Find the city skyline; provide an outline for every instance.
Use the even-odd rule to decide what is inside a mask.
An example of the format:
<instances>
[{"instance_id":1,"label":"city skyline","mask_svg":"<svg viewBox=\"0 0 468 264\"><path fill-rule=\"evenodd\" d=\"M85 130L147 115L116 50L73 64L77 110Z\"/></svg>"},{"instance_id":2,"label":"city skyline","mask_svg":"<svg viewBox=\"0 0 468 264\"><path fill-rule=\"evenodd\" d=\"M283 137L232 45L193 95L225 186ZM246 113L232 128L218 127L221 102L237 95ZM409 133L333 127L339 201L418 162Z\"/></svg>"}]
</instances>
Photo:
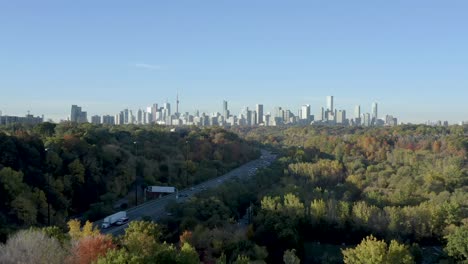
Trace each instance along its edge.
<instances>
[{"instance_id":1,"label":"city skyline","mask_svg":"<svg viewBox=\"0 0 468 264\"><path fill-rule=\"evenodd\" d=\"M317 124L328 125L353 126L393 126L398 125L398 118L392 115L386 114L381 119L378 115L378 102L372 102L372 113L365 113L361 115L360 111L360 105L356 106L359 110L354 116L347 116L345 109L335 108L334 100L334 96L326 96L326 107L321 106L315 115L309 104L303 105L297 111L279 106L275 106L271 112L264 112L264 105L259 103L255 104L255 107L246 106L237 114L229 109L229 103L226 99L222 101L222 110L207 113L197 110L193 113L179 111L179 95L177 92L176 101L176 108L175 112L168 101L163 104L155 103L145 108L138 108L138 110L125 108L114 115L91 115L91 123L96 124L118 125L135 124L143 125L148 124L154 124L176 126L194 125L199 126L269 126L296 125L313 125ZM87 111L83 111L82 107L72 104L70 116L66 120L76 123L84 123L89 122L87 115ZM448 122L439 121L440 125L448 125Z\"/></svg>"},{"instance_id":2,"label":"city skyline","mask_svg":"<svg viewBox=\"0 0 468 264\"><path fill-rule=\"evenodd\" d=\"M124 108L138 109L154 101L163 103L167 98L175 107L176 93L179 92L181 112L200 110L206 112L219 111L219 102L225 99L231 102L231 109L237 112L245 106L263 102L268 110L279 104L294 110L307 103L314 108L322 103L325 96L332 94L338 97L337 104L351 114L355 104L360 104L363 112L370 112L371 102L381 102L378 112L391 113L400 117L402 122L423 123L429 120L447 120L453 124L468 118L468 54L466 50L468 43L468 18L465 14L468 2L454 1L440 3L424 1L375 3L370 1L334 4L323 2L299 1L295 3L264 1L242 1L230 2L208 1L184 4L155 2L119 3L112 1L82 1L74 3L47 1L0 2L0 28L4 40L0 52L0 109L4 114L23 116L28 111L57 120L67 117L69 105L78 104L89 111L91 115L119 111Z\"/></svg>"},{"instance_id":3,"label":"city skyline","mask_svg":"<svg viewBox=\"0 0 468 264\"><path fill-rule=\"evenodd\" d=\"M180 110L180 95L178 92L173 102L167 99L163 101L142 105L132 107L128 106L122 106L116 110L103 109L102 111L96 111L81 103L75 103L71 105L72 109L71 114L69 109L70 105L67 106L68 110L61 110L65 115L56 115L54 119L42 113L35 113L27 109L27 115L23 114L14 114L6 112L0 108L0 116L15 116L19 117L26 116L41 116L46 121L50 120L57 123L64 121L81 122L84 120L89 123L93 117L98 116L102 117L106 116L110 116L114 117L114 114L123 110L134 111L134 117L139 110L144 111L151 112L150 108L153 106L164 108L168 105L170 114L201 113L205 114L209 116L217 113L221 116L225 116L224 107L229 104L227 115L240 116L246 108L257 111L260 104L261 108L261 112L265 114L269 114L273 116L275 111L279 107L285 110L291 111L292 115L302 118L304 107L308 106L309 115L315 116L315 121L320 113L320 109L322 109L323 119L328 119L327 111L331 112L335 121L337 112L333 112L329 109L330 105L335 111L344 111L345 118L354 119L358 112L361 119L363 114L369 114L369 118L385 120L386 115L397 117L394 113L381 111L381 103L375 101L363 103L357 102L351 106L348 102L348 107L343 107L340 103L340 98L333 95L324 96L317 105L307 104L294 105L291 107L288 106L292 104L273 105L267 104L267 108L263 102L259 102L248 104L238 103L234 103L235 108L231 107L233 102L225 99L222 100L222 106L217 109L207 110L201 110L205 107L194 108L190 111ZM452 121L447 118L438 119L436 118L430 118L419 122L403 121L405 117L398 116L398 123L421 124L435 124L439 121L446 121L452 124L466 123L468 118ZM82 109L88 111L84 111L84 116L73 117L75 110L79 113ZM171 105L175 108L171 113ZM335 102L338 98L338 104ZM82 121L78 121L81 117Z\"/></svg>"}]
</instances>

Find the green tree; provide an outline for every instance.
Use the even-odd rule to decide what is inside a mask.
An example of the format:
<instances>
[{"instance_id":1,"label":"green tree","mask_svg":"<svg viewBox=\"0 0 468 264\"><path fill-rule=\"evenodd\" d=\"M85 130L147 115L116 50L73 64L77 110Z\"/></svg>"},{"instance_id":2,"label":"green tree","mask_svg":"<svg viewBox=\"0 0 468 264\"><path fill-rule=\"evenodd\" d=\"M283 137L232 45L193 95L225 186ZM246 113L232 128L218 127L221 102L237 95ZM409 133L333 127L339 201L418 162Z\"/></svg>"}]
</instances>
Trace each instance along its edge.
<instances>
[{"instance_id":1,"label":"green tree","mask_svg":"<svg viewBox=\"0 0 468 264\"><path fill-rule=\"evenodd\" d=\"M110 250L107 254L99 258L96 263L99 264L140 264L144 263L142 258L135 255L131 254L124 249L115 250L114 248L114 250Z\"/></svg>"},{"instance_id":2,"label":"green tree","mask_svg":"<svg viewBox=\"0 0 468 264\"><path fill-rule=\"evenodd\" d=\"M360 244L353 248L342 250L344 257L343 261L347 264L395 264L393 263L410 264L415 262L407 247L393 240L391 242L389 247L386 242L378 240L371 235L365 238Z\"/></svg>"},{"instance_id":3,"label":"green tree","mask_svg":"<svg viewBox=\"0 0 468 264\"><path fill-rule=\"evenodd\" d=\"M191 245L187 243L183 243L183 244L177 257L177 263L184 264L196 264L200 263L198 254L195 250Z\"/></svg>"},{"instance_id":4,"label":"green tree","mask_svg":"<svg viewBox=\"0 0 468 264\"><path fill-rule=\"evenodd\" d=\"M250 262L250 258L244 255L238 255L237 259L232 263L235 264L249 264Z\"/></svg>"},{"instance_id":5,"label":"green tree","mask_svg":"<svg viewBox=\"0 0 468 264\"><path fill-rule=\"evenodd\" d=\"M285 251L283 256L283 260L285 264L300 264L300 260L296 255L296 250L294 249L290 250L287 250Z\"/></svg>"},{"instance_id":6,"label":"green tree","mask_svg":"<svg viewBox=\"0 0 468 264\"><path fill-rule=\"evenodd\" d=\"M463 261L468 262L468 225L463 225L465 226L456 227L453 232L445 237L447 241L447 246L446 244L445 250L451 257L458 261Z\"/></svg>"},{"instance_id":7,"label":"green tree","mask_svg":"<svg viewBox=\"0 0 468 264\"><path fill-rule=\"evenodd\" d=\"M152 222L142 221L132 221L129 225L123 238L122 244L133 254L139 256L148 256L152 254L156 249L159 242L159 238L161 237L161 232L160 227L156 224Z\"/></svg>"}]
</instances>

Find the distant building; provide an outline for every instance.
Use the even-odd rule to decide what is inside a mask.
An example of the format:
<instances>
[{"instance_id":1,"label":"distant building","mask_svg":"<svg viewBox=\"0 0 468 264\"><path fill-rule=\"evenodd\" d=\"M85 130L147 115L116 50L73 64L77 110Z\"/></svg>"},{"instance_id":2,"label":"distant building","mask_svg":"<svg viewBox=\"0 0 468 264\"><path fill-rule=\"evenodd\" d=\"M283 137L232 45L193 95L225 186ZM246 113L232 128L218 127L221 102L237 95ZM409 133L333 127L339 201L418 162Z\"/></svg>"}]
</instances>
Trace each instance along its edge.
<instances>
[{"instance_id":1,"label":"distant building","mask_svg":"<svg viewBox=\"0 0 468 264\"><path fill-rule=\"evenodd\" d=\"M256 106L257 122L259 124L260 124L264 123L263 114L264 116L263 111L263 104L257 104Z\"/></svg>"},{"instance_id":2,"label":"distant building","mask_svg":"<svg viewBox=\"0 0 468 264\"><path fill-rule=\"evenodd\" d=\"M108 115L104 115L102 118L102 123L105 124L110 125L114 125L115 123L115 117L113 116Z\"/></svg>"},{"instance_id":3,"label":"distant building","mask_svg":"<svg viewBox=\"0 0 468 264\"><path fill-rule=\"evenodd\" d=\"M227 120L229 117L228 102L225 100L223 100L223 112L222 114L225 120Z\"/></svg>"},{"instance_id":4,"label":"distant building","mask_svg":"<svg viewBox=\"0 0 468 264\"><path fill-rule=\"evenodd\" d=\"M23 117L15 116L0 115L0 125L20 124L35 124L42 123L44 118L39 116L35 117L32 115L29 114Z\"/></svg>"},{"instance_id":5,"label":"distant building","mask_svg":"<svg viewBox=\"0 0 468 264\"><path fill-rule=\"evenodd\" d=\"M334 107L333 96L327 96L327 110L333 112L334 112Z\"/></svg>"},{"instance_id":6,"label":"distant building","mask_svg":"<svg viewBox=\"0 0 468 264\"><path fill-rule=\"evenodd\" d=\"M91 123L94 124L101 124L101 117L99 115L95 115L91 117Z\"/></svg>"},{"instance_id":7,"label":"distant building","mask_svg":"<svg viewBox=\"0 0 468 264\"><path fill-rule=\"evenodd\" d=\"M300 118L301 120L305 120L306 123L309 123L311 121L310 118L311 115L310 110L310 105L306 104L301 107L301 113Z\"/></svg>"},{"instance_id":8,"label":"distant building","mask_svg":"<svg viewBox=\"0 0 468 264\"><path fill-rule=\"evenodd\" d=\"M385 120L385 125L388 126L396 126L397 124L397 118L395 118L391 115L386 115Z\"/></svg>"},{"instance_id":9,"label":"distant building","mask_svg":"<svg viewBox=\"0 0 468 264\"><path fill-rule=\"evenodd\" d=\"M339 124L345 124L346 122L346 111L344 110L340 110L337 112L336 119L336 123Z\"/></svg>"},{"instance_id":10,"label":"distant building","mask_svg":"<svg viewBox=\"0 0 468 264\"><path fill-rule=\"evenodd\" d=\"M356 105L355 107L354 114L354 119L355 125L361 125L361 110L360 105Z\"/></svg>"},{"instance_id":11,"label":"distant building","mask_svg":"<svg viewBox=\"0 0 468 264\"><path fill-rule=\"evenodd\" d=\"M316 119L318 121L325 121L325 112L323 107L320 107L319 112Z\"/></svg>"},{"instance_id":12,"label":"distant building","mask_svg":"<svg viewBox=\"0 0 468 264\"><path fill-rule=\"evenodd\" d=\"M139 124L143 124L144 122L143 116L143 112L140 108L137 112L137 123Z\"/></svg>"},{"instance_id":13,"label":"distant building","mask_svg":"<svg viewBox=\"0 0 468 264\"><path fill-rule=\"evenodd\" d=\"M368 113L364 113L366 114L362 114L362 124L363 126L367 126L367 127L371 126L371 115Z\"/></svg>"},{"instance_id":14,"label":"distant building","mask_svg":"<svg viewBox=\"0 0 468 264\"><path fill-rule=\"evenodd\" d=\"M87 112L83 111L82 112L82 108L76 105L72 105L71 110L70 120L71 122L80 123L84 123L88 122L87 117Z\"/></svg>"},{"instance_id":15,"label":"distant building","mask_svg":"<svg viewBox=\"0 0 468 264\"><path fill-rule=\"evenodd\" d=\"M376 102L375 102L373 103L372 104L372 122L376 122L378 118L378 106Z\"/></svg>"}]
</instances>

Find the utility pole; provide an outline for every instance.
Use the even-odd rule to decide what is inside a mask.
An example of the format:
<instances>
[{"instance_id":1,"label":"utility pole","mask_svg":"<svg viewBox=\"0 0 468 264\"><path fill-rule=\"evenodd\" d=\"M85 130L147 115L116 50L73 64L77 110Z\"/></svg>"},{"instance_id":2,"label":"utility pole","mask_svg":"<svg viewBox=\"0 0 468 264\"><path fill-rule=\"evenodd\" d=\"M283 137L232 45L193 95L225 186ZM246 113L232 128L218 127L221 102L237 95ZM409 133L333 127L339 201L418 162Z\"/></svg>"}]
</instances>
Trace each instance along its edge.
<instances>
[{"instance_id":1,"label":"utility pole","mask_svg":"<svg viewBox=\"0 0 468 264\"><path fill-rule=\"evenodd\" d=\"M185 166L186 164L185 168L186 184L187 188L189 186L188 181L188 162L189 146L189 142L190 141L186 140L186 155Z\"/></svg>"},{"instance_id":2,"label":"utility pole","mask_svg":"<svg viewBox=\"0 0 468 264\"><path fill-rule=\"evenodd\" d=\"M49 197L46 197L47 201L47 205L48 221L48 226L50 226L50 173L47 172L47 193ZM47 156L49 149L47 148L45 148L46 156Z\"/></svg>"},{"instance_id":3,"label":"utility pole","mask_svg":"<svg viewBox=\"0 0 468 264\"><path fill-rule=\"evenodd\" d=\"M135 151L135 206L139 205L138 204L138 171L137 150L137 141L134 141Z\"/></svg>"}]
</instances>

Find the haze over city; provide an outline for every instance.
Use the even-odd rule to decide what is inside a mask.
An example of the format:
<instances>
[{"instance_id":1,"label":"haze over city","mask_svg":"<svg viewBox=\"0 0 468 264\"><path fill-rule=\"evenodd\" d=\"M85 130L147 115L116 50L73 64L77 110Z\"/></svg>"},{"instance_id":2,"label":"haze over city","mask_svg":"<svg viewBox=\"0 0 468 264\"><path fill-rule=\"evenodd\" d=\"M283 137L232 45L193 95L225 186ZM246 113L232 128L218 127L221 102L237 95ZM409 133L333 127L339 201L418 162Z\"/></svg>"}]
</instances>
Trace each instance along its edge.
<instances>
[{"instance_id":1,"label":"haze over city","mask_svg":"<svg viewBox=\"0 0 468 264\"><path fill-rule=\"evenodd\" d=\"M267 113L279 106L295 111L305 104L310 104L313 115L325 104L325 96L334 94L336 107L352 113L355 105L361 105L363 112L371 112L371 102L379 102L379 113L396 115L403 122L421 123L430 120L447 120L452 124L468 119L468 52L467 3L463 1L436 2L424 1L376 3L372 1L344 2L332 5L327 2L298 1L294 4L276 1L242 1L230 2L210 1L177 3L148 1L144 2L86 1L67 3L56 1L5 1L0 4L0 30L2 34L2 48L0 52L0 85L1 89L0 108L3 114L23 116L28 111L57 121L69 117L71 104L80 105L91 114L113 114L125 108L134 109L143 108L155 102L163 103L167 100L174 106L177 90L180 95L180 112L221 112L222 100L228 100L232 113L239 113L243 107L263 103Z\"/></svg>"}]
</instances>

